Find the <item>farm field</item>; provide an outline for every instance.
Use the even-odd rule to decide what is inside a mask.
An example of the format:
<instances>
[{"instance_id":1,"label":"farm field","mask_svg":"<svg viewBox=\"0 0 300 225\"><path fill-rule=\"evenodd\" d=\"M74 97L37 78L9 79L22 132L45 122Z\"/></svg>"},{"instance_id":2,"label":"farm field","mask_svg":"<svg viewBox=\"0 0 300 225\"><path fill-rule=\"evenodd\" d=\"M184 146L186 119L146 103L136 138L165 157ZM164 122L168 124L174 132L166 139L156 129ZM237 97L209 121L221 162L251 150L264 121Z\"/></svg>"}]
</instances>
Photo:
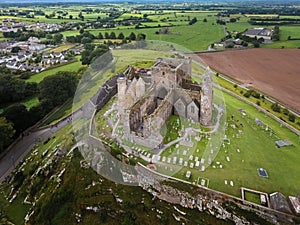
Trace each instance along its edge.
<instances>
[{"instance_id":1,"label":"farm field","mask_svg":"<svg viewBox=\"0 0 300 225\"><path fill-rule=\"evenodd\" d=\"M300 81L298 78L298 73L300 69L299 61L300 51L296 49L247 49L249 50L233 51L229 51L213 53L200 54L199 57L208 65L216 70L229 76L243 83L248 84L261 91L279 100L285 104L299 111L300 111L300 102L295 100L298 99L300 95Z\"/></svg>"},{"instance_id":2,"label":"farm field","mask_svg":"<svg viewBox=\"0 0 300 225\"><path fill-rule=\"evenodd\" d=\"M181 45L190 50L206 50L211 43L219 41L224 35L224 31L222 26L215 23L216 21L215 12L197 12L181 13L177 12L175 17L173 12L167 12L161 15L149 15L149 19L150 18L156 21L153 22L142 23L140 29L135 29L134 26L122 26L114 28L104 29L106 28L92 29L85 29L94 35L98 35L100 31L103 35L106 32L110 33L110 32L114 31L117 36L122 32L126 37L132 32L137 34L142 33L146 34L146 41L157 40L170 42ZM61 33L65 36L69 36L78 35L80 31L76 30L74 31L66 31ZM156 34L163 26L168 26L170 32L167 34ZM192 18L197 18L197 22L192 25L188 25L188 18L192 19ZM140 16L140 14L125 14L121 16L124 16L126 18L132 16ZM162 22L163 18L167 20L166 22ZM207 22L203 22L204 18L207 19ZM152 28L148 28L147 26L152 26Z\"/></svg>"},{"instance_id":3,"label":"farm field","mask_svg":"<svg viewBox=\"0 0 300 225\"><path fill-rule=\"evenodd\" d=\"M66 43L68 44L64 44L55 48L51 49L48 51L46 51L50 53L55 52L60 52L67 51L67 50L72 48L76 45L74 44Z\"/></svg>"}]
</instances>

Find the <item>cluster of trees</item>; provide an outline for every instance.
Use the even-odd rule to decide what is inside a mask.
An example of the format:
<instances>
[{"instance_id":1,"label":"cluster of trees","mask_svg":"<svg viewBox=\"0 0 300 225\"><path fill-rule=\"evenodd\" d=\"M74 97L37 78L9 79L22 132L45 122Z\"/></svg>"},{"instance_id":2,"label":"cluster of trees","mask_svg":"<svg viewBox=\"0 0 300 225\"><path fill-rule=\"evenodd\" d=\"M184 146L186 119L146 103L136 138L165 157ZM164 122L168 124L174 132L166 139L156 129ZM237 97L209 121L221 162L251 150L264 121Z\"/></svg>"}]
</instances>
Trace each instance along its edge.
<instances>
[{"instance_id":1,"label":"cluster of trees","mask_svg":"<svg viewBox=\"0 0 300 225\"><path fill-rule=\"evenodd\" d=\"M0 104L6 104L15 102L23 100L34 95L36 95L37 91L38 91L36 83L26 82L23 80L14 78L10 75L0 75Z\"/></svg>"},{"instance_id":2,"label":"cluster of trees","mask_svg":"<svg viewBox=\"0 0 300 225\"><path fill-rule=\"evenodd\" d=\"M84 29L80 29L80 34L75 36L70 36L66 37L66 40L71 43L81 43L83 44L90 43L97 38L96 37L96 36L91 33L88 31L84 31Z\"/></svg>"},{"instance_id":3,"label":"cluster of trees","mask_svg":"<svg viewBox=\"0 0 300 225\"><path fill-rule=\"evenodd\" d=\"M226 22L224 20L218 19L217 18L216 23L222 25L226 25Z\"/></svg>"},{"instance_id":4,"label":"cluster of trees","mask_svg":"<svg viewBox=\"0 0 300 225\"><path fill-rule=\"evenodd\" d=\"M63 35L61 33L57 33L53 35L52 34L48 34L44 37L46 37L46 40L42 41L42 43L47 44L53 45L57 45L60 44L63 40Z\"/></svg>"},{"instance_id":5,"label":"cluster of trees","mask_svg":"<svg viewBox=\"0 0 300 225\"><path fill-rule=\"evenodd\" d=\"M288 120L292 122L295 122L296 117L293 113L289 112L289 110L285 108L281 109L283 108L277 103L273 103L271 106L271 108L274 112L278 112L279 113L283 112L284 115L288 116Z\"/></svg>"},{"instance_id":6,"label":"cluster of trees","mask_svg":"<svg viewBox=\"0 0 300 225\"><path fill-rule=\"evenodd\" d=\"M39 100L39 105L33 107L28 110L26 108L22 103L16 103L8 107L4 110L0 116L0 153L10 144L14 137L18 135L41 119L55 107L62 104L69 98L73 96L76 90L78 81L78 77L76 73L70 72L59 72L52 76L47 77L40 83L38 85L29 83L30 87L30 93L32 93L32 88L36 94L37 93ZM10 88L15 89L14 85L25 85L19 82L21 80L15 81L11 81L7 79L3 82L11 82ZM6 96L1 94L1 99ZM1 101L8 101L8 99L4 99ZM14 97L16 99L19 97L19 93L18 96Z\"/></svg>"},{"instance_id":7,"label":"cluster of trees","mask_svg":"<svg viewBox=\"0 0 300 225\"><path fill-rule=\"evenodd\" d=\"M49 33L42 31L40 31L26 30L24 27L21 31L20 29L16 32L11 31L9 32L4 32L3 35L6 38L10 38L14 39L18 41L27 41L29 37L46 38L45 44L60 44L63 39L63 35L59 33L57 33L53 35ZM50 43L47 43L48 42Z\"/></svg>"},{"instance_id":8,"label":"cluster of trees","mask_svg":"<svg viewBox=\"0 0 300 225\"><path fill-rule=\"evenodd\" d=\"M92 67L95 69L101 69L107 65L108 63L112 61L113 57L109 50L108 46L103 44L97 46L89 43L90 44L85 44L85 49L82 53L81 58L82 65L88 65L92 64ZM105 54L106 53L105 57L101 57L101 59L97 59L101 56Z\"/></svg>"},{"instance_id":9,"label":"cluster of trees","mask_svg":"<svg viewBox=\"0 0 300 225\"><path fill-rule=\"evenodd\" d=\"M251 96L253 96L255 98L259 99L261 97L260 93L259 93L254 90L249 89L251 90L249 90L243 95L248 98Z\"/></svg>"},{"instance_id":10,"label":"cluster of trees","mask_svg":"<svg viewBox=\"0 0 300 225\"><path fill-rule=\"evenodd\" d=\"M264 38L261 38L263 37L257 39L257 37L252 37L254 38L244 35L242 34L244 33L238 33L235 37L235 38L239 38L241 41L241 45L246 46L244 47L248 46L249 43L254 44L252 45L256 48L259 48L262 43L264 42Z\"/></svg>"},{"instance_id":11,"label":"cluster of trees","mask_svg":"<svg viewBox=\"0 0 300 225\"><path fill-rule=\"evenodd\" d=\"M21 28L23 29L20 29L16 32L11 31L9 32L4 32L3 35L6 38L12 38L18 41L24 41L28 40L29 37L32 37L45 38L46 34L44 31L38 31L28 30L28 32L25 28Z\"/></svg>"},{"instance_id":12,"label":"cluster of trees","mask_svg":"<svg viewBox=\"0 0 300 225\"><path fill-rule=\"evenodd\" d=\"M190 20L188 24L191 25L196 23L197 22L197 18L195 17L191 20Z\"/></svg>"},{"instance_id":13,"label":"cluster of trees","mask_svg":"<svg viewBox=\"0 0 300 225\"><path fill-rule=\"evenodd\" d=\"M275 112L281 113L281 111L284 115L288 116L288 120L292 122L295 122L296 118L296 116L287 109L286 108L282 108L278 103L274 103L271 105L271 109ZM254 90L249 89L244 95L245 97L249 98L251 96L258 99L262 98L263 100L265 99L264 95L259 95L261 94ZM260 105L260 101L257 101L256 105ZM280 119L284 120L284 119L280 117ZM235 89L237 86L236 84Z\"/></svg>"},{"instance_id":14,"label":"cluster of trees","mask_svg":"<svg viewBox=\"0 0 300 225\"><path fill-rule=\"evenodd\" d=\"M272 36L272 40L277 41L280 39L279 32L279 26L275 26L273 32Z\"/></svg>"}]
</instances>

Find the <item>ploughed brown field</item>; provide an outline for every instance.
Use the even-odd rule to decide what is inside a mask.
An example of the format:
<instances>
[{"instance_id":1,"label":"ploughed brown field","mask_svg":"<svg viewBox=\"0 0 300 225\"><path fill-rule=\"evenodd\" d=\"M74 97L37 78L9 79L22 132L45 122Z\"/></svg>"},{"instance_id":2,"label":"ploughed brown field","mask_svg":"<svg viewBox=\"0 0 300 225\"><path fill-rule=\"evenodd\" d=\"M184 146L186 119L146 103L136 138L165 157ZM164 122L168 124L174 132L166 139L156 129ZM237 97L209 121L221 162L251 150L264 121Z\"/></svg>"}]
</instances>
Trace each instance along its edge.
<instances>
[{"instance_id":1,"label":"ploughed brown field","mask_svg":"<svg viewBox=\"0 0 300 225\"><path fill-rule=\"evenodd\" d=\"M249 84L255 88L279 100L283 103L295 109L300 113L300 49L249 49L245 50L230 50L222 52L206 53L197 55L210 67L243 83ZM194 56L197 61L199 58Z\"/></svg>"}]
</instances>

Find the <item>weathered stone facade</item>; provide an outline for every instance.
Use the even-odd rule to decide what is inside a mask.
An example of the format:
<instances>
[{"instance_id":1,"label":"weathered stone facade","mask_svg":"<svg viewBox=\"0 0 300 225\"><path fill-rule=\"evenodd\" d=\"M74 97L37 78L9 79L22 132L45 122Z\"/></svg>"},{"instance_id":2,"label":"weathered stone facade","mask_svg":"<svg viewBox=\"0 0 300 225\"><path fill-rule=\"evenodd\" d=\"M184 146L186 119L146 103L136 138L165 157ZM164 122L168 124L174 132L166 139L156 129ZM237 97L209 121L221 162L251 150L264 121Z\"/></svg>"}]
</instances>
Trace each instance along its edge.
<instances>
[{"instance_id":1,"label":"weathered stone facade","mask_svg":"<svg viewBox=\"0 0 300 225\"><path fill-rule=\"evenodd\" d=\"M212 85L209 70L204 75L202 85L193 83L191 79L191 59L187 58L183 59L157 59L156 64L148 71L143 73L137 72L131 67L124 76L118 78L118 108L120 120L124 129L124 138L137 143L151 147L156 147L162 142L163 138L160 132L161 129L172 114L187 118L199 122L203 125L207 126L211 125L212 117L212 97L213 99Z\"/></svg>"}]
</instances>

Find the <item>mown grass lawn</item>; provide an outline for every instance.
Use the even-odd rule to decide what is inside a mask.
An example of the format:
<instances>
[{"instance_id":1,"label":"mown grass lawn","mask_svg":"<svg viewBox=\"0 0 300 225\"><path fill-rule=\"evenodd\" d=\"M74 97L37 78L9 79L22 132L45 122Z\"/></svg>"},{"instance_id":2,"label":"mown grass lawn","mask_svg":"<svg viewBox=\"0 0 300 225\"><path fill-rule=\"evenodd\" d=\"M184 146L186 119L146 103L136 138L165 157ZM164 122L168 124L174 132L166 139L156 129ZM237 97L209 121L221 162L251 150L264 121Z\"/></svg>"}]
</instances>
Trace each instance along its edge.
<instances>
[{"instance_id":1,"label":"mown grass lawn","mask_svg":"<svg viewBox=\"0 0 300 225\"><path fill-rule=\"evenodd\" d=\"M300 159L300 141L299 137L288 129L266 115L255 108L223 92L226 104L228 126L226 134L230 140L230 144L225 144L220 150L212 165L204 172L195 169L185 168L176 175L183 179L187 170L192 170L193 180L195 180L199 177L205 177L210 180L209 185L210 188L240 197L240 187L245 187L269 193L278 191L287 196L299 194L300 178L299 180L300 169L298 163ZM280 139L292 141L293 146L276 148L275 141ZM257 169L263 167L267 172L270 178L263 178L258 175ZM260 128L255 122L256 117L266 125ZM243 116L237 109L244 109L247 115ZM242 131L238 138L234 135L238 133L238 129ZM216 162L220 162L223 167L219 168ZM234 182L234 186L229 185L230 180ZM235 124L235 130L230 126ZM226 160L227 155L231 161ZM270 130L272 130L272 135L270 136ZM227 179L228 184L224 184ZM269 128L266 132L266 126Z\"/></svg>"}]
</instances>

